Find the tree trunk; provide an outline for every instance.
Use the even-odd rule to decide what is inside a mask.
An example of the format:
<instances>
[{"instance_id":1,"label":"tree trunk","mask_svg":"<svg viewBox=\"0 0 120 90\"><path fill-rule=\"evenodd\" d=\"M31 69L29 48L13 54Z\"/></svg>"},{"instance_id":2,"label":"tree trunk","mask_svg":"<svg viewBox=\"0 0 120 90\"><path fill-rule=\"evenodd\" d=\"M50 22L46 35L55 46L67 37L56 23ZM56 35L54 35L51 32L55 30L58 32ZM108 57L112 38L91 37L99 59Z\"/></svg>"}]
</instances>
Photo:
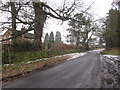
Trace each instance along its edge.
<instances>
[{"instance_id":1,"label":"tree trunk","mask_svg":"<svg viewBox=\"0 0 120 90\"><path fill-rule=\"evenodd\" d=\"M86 44L86 49L88 52L89 48L89 41L87 41Z\"/></svg>"},{"instance_id":2,"label":"tree trunk","mask_svg":"<svg viewBox=\"0 0 120 90\"><path fill-rule=\"evenodd\" d=\"M35 40L36 48L40 50L41 48L42 50L42 39L41 41L43 30L44 24L46 20L46 15L44 11L42 5L41 7L41 2L33 2L33 4L35 15L35 24L34 28Z\"/></svg>"},{"instance_id":3,"label":"tree trunk","mask_svg":"<svg viewBox=\"0 0 120 90\"><path fill-rule=\"evenodd\" d=\"M80 39L78 35L76 44L78 47L80 43Z\"/></svg>"},{"instance_id":4,"label":"tree trunk","mask_svg":"<svg viewBox=\"0 0 120 90\"><path fill-rule=\"evenodd\" d=\"M17 13L16 12L16 8L14 2L10 2L11 9L12 15L11 13L12 19L12 36L14 37L16 33L16 17ZM13 39L13 44L15 40L16 39Z\"/></svg>"}]
</instances>

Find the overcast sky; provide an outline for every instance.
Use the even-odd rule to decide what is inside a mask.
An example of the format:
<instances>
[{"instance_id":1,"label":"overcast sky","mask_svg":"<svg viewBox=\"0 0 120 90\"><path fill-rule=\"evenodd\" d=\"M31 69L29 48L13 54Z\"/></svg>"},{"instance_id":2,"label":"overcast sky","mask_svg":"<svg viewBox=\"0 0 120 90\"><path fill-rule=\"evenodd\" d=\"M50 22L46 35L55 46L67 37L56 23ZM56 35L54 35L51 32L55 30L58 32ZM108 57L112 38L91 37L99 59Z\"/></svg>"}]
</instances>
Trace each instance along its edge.
<instances>
[{"instance_id":1,"label":"overcast sky","mask_svg":"<svg viewBox=\"0 0 120 90\"><path fill-rule=\"evenodd\" d=\"M96 2L92 5L91 9L91 11L94 15L95 19L98 19L106 16L106 13L108 13L110 8L111 8L111 4L113 0L87 0L83 0L84 2L85 7L89 7L87 6L91 5L92 2L94 1ZM69 27L68 26L66 21L63 25L58 24L59 21L55 19L51 19L47 21L47 25L44 26L48 28L46 28L44 29L44 33L43 37L47 31L49 34L52 30L55 34L56 31L60 31L62 35L62 39L65 43L66 39L65 37L67 36L68 32L65 30ZM50 2L55 3L59 3L63 1L61 0L50 0Z\"/></svg>"}]
</instances>

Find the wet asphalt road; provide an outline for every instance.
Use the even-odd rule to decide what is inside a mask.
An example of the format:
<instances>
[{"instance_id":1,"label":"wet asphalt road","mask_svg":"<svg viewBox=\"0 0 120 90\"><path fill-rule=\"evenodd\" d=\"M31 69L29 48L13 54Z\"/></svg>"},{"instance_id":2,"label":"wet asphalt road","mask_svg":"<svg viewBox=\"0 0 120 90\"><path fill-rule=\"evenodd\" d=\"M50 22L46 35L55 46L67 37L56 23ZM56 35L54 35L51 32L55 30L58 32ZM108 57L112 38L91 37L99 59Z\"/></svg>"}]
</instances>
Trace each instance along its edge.
<instances>
[{"instance_id":1,"label":"wet asphalt road","mask_svg":"<svg viewBox=\"0 0 120 90\"><path fill-rule=\"evenodd\" d=\"M100 73L101 67L100 54L96 51L92 52L88 52L85 56L82 56L72 60L70 60L64 63L57 66L51 68L44 71L41 71L34 74L23 79L13 81L8 84L3 86L3 88L99 88L100 86Z\"/></svg>"}]
</instances>

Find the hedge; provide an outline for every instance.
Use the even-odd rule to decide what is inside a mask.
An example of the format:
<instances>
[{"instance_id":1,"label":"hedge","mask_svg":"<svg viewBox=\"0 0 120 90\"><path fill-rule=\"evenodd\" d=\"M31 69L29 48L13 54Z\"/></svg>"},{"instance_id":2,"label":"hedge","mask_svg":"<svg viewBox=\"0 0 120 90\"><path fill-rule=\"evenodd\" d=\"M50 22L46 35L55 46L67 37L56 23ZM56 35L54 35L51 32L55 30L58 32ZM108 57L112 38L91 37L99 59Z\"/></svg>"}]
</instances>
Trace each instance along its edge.
<instances>
[{"instance_id":1,"label":"hedge","mask_svg":"<svg viewBox=\"0 0 120 90\"><path fill-rule=\"evenodd\" d=\"M65 54L79 52L75 50L66 50L64 51L38 51L24 52L18 52L14 53L16 52L3 53L2 56L2 63L5 64L9 64L18 62L31 61L43 58L47 58L59 55L61 55Z\"/></svg>"}]
</instances>

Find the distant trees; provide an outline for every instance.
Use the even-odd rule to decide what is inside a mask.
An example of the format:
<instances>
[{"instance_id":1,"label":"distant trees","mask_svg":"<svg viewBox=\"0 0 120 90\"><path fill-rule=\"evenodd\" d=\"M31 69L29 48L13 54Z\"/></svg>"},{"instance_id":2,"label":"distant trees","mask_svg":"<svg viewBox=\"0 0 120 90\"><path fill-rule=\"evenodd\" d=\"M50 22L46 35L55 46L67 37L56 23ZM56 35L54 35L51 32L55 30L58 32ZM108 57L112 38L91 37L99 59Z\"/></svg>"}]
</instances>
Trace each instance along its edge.
<instances>
[{"instance_id":1,"label":"distant trees","mask_svg":"<svg viewBox=\"0 0 120 90\"><path fill-rule=\"evenodd\" d=\"M54 41L55 43L54 38L54 33L52 31L50 34L49 41L49 45L50 49L53 49L54 47Z\"/></svg>"},{"instance_id":2,"label":"distant trees","mask_svg":"<svg viewBox=\"0 0 120 90\"><path fill-rule=\"evenodd\" d=\"M82 45L82 47L83 47L87 50L89 50L89 42L91 39L91 38L96 30L97 28L97 26L95 22L91 22L93 21L90 19L91 18L86 16L82 13L78 13L80 14L76 14L74 17L74 20L69 21L69 24L70 28L66 29L69 31L69 35L67 36L69 40L67 41L72 42L74 42L77 46Z\"/></svg>"},{"instance_id":3,"label":"distant trees","mask_svg":"<svg viewBox=\"0 0 120 90\"><path fill-rule=\"evenodd\" d=\"M44 41L44 46L45 50L48 50L49 46L49 37L48 33L46 33Z\"/></svg>"},{"instance_id":4,"label":"distant trees","mask_svg":"<svg viewBox=\"0 0 120 90\"><path fill-rule=\"evenodd\" d=\"M61 34L59 31L56 32L56 35L54 36L54 33L52 32L50 33L50 35L47 32L45 36L45 39L44 39L44 48L45 48L45 50L52 50L55 49L56 45L59 46L58 44L62 43L62 40L61 39L62 39ZM55 37L55 38L54 38Z\"/></svg>"},{"instance_id":5,"label":"distant trees","mask_svg":"<svg viewBox=\"0 0 120 90\"><path fill-rule=\"evenodd\" d=\"M62 42L61 37L61 33L58 31L57 30L55 37L55 43L61 43Z\"/></svg>"},{"instance_id":6,"label":"distant trees","mask_svg":"<svg viewBox=\"0 0 120 90\"><path fill-rule=\"evenodd\" d=\"M71 27L66 30L68 30L70 34L69 33L68 37L70 40L70 42L72 42L76 43L77 46L79 46L81 38L81 33L82 27L85 23L84 24L85 18L81 12L80 14L76 14L74 17L75 20L69 21L69 26Z\"/></svg>"},{"instance_id":7,"label":"distant trees","mask_svg":"<svg viewBox=\"0 0 120 90\"><path fill-rule=\"evenodd\" d=\"M118 10L116 9L110 9L108 15L106 19L105 26L103 34L104 40L105 38L106 47L109 48L120 47L119 41L120 39L119 36L120 38L119 34L120 36L119 32L120 33L119 29L120 31L119 25L120 25L119 21L120 17L119 19L120 15L120 14Z\"/></svg>"}]
</instances>

